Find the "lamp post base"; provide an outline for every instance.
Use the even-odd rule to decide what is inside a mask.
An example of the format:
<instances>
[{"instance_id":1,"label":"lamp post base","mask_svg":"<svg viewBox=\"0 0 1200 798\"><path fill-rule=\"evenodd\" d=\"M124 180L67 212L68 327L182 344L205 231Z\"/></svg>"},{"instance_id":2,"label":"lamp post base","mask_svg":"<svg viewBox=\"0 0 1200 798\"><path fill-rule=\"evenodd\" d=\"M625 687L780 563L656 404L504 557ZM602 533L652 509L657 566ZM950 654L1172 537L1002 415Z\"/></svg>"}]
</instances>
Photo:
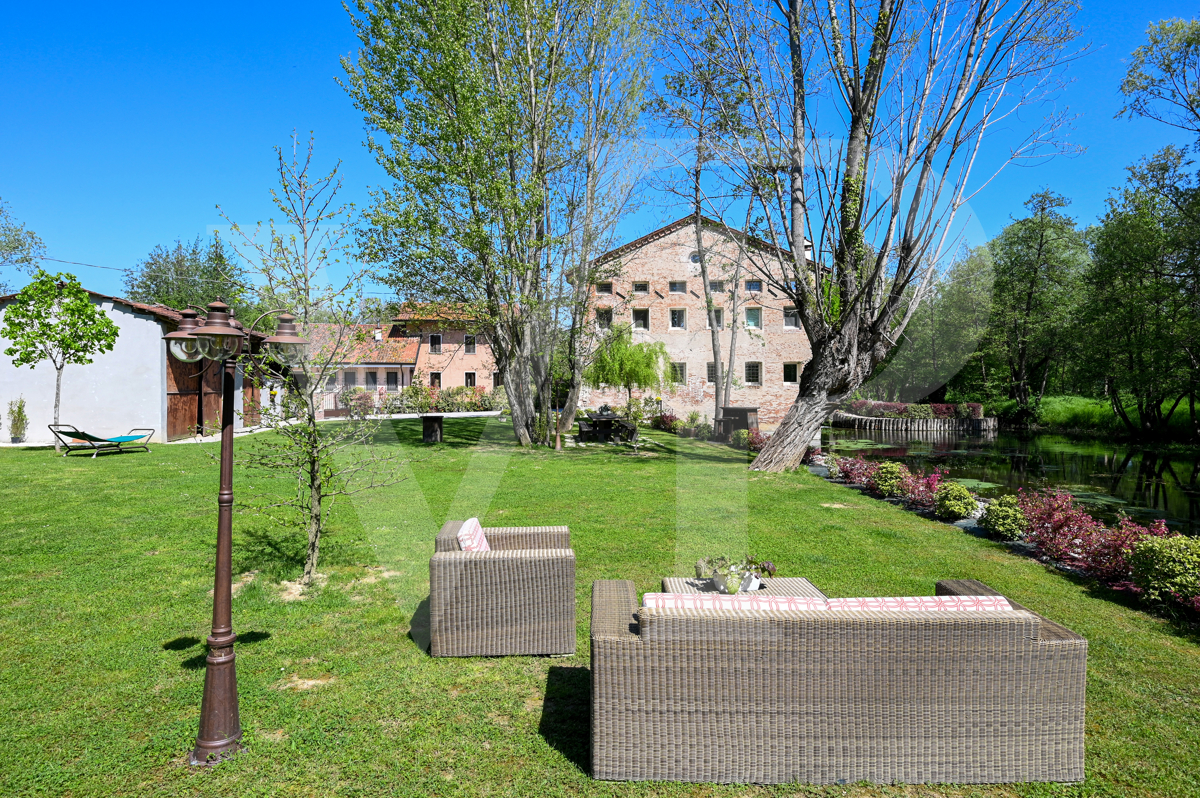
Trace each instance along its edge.
<instances>
[{"instance_id":1,"label":"lamp post base","mask_svg":"<svg viewBox=\"0 0 1200 798\"><path fill-rule=\"evenodd\" d=\"M198 743L195 749L190 754L189 761L191 766L213 766L233 757L237 753L242 750L240 734L236 737L221 741Z\"/></svg>"}]
</instances>

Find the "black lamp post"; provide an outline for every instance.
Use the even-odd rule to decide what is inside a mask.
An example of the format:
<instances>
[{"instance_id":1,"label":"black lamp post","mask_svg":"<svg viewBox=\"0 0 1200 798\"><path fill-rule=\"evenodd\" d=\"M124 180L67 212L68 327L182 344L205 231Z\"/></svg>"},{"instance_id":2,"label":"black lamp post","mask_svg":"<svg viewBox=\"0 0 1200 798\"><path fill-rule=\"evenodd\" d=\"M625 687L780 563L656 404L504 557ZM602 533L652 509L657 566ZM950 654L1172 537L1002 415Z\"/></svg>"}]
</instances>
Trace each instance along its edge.
<instances>
[{"instance_id":1,"label":"black lamp post","mask_svg":"<svg viewBox=\"0 0 1200 798\"><path fill-rule=\"evenodd\" d=\"M179 329L164 336L173 357L185 362L197 362L204 358L221 364L223 375L221 423L220 478L218 497L218 526L211 635L207 638L208 652L198 737L190 758L191 765L214 765L240 750L241 733L238 706L234 646L236 639L231 620L232 488L234 389L236 362L248 337L225 303L218 301L209 304L207 318L200 324L194 311L183 311ZM303 358L307 342L297 335L293 316L281 314L277 333L264 341L266 353L287 366L296 365Z\"/></svg>"}]
</instances>

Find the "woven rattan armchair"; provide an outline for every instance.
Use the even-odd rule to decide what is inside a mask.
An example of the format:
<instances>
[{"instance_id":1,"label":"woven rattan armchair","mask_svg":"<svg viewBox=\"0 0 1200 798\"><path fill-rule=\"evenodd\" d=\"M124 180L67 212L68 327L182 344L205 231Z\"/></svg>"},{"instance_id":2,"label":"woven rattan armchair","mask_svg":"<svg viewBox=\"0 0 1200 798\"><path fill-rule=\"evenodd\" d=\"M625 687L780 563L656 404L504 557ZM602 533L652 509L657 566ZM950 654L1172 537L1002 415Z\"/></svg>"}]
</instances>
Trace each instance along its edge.
<instances>
[{"instance_id":1,"label":"woven rattan armchair","mask_svg":"<svg viewBox=\"0 0 1200 798\"><path fill-rule=\"evenodd\" d=\"M1087 641L1023 608L1012 611L944 612L828 610L751 612L640 608L632 581L596 581L592 593L592 775L598 779L768 783L919 782L966 782L1081 781L1084 776L1084 710ZM996 594L980 582L943 582L938 594Z\"/></svg>"},{"instance_id":2,"label":"woven rattan armchair","mask_svg":"<svg viewBox=\"0 0 1200 798\"><path fill-rule=\"evenodd\" d=\"M462 552L456 535L463 521L447 521L436 537L435 552L430 562L430 653L434 656L546 655L574 653L576 646L575 562L567 526L483 528L491 552Z\"/></svg>"}]
</instances>

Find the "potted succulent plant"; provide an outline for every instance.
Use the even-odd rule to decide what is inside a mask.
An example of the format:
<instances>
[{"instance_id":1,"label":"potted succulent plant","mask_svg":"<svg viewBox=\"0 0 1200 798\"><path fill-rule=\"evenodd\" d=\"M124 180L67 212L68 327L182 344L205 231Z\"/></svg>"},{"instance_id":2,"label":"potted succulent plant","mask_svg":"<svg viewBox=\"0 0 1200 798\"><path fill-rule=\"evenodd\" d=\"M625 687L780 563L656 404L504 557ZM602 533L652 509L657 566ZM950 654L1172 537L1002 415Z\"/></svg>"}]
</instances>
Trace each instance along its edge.
<instances>
[{"instance_id":1,"label":"potted succulent plant","mask_svg":"<svg viewBox=\"0 0 1200 798\"><path fill-rule=\"evenodd\" d=\"M723 556L715 558L703 558L697 562L695 568L697 577L701 579L711 579L719 593L732 594L760 589L765 586L765 580L776 573L776 568L772 561L761 561L751 556L736 560Z\"/></svg>"},{"instance_id":2,"label":"potted succulent plant","mask_svg":"<svg viewBox=\"0 0 1200 798\"><path fill-rule=\"evenodd\" d=\"M28 418L25 411L25 401L22 396L16 400L10 401L8 408L9 423L11 439L12 443L19 443L24 439L28 424Z\"/></svg>"}]
</instances>

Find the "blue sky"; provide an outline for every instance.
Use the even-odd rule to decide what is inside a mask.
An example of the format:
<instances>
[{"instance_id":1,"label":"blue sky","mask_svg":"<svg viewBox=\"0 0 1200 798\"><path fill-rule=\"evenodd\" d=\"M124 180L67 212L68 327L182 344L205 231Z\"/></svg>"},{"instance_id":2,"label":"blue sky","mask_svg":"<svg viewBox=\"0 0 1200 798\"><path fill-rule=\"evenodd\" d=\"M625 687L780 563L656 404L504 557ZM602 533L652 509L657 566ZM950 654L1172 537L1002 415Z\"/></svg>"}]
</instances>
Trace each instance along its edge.
<instances>
[{"instance_id":1,"label":"blue sky","mask_svg":"<svg viewBox=\"0 0 1200 798\"><path fill-rule=\"evenodd\" d=\"M0 33L0 194L18 218L43 237L51 257L122 269L132 266L154 246L206 234L223 223L216 205L245 226L271 216L268 190L275 181L272 146L286 144L292 131L314 132L321 166L342 159L346 200L366 204L369 187L384 182L384 176L365 149L362 120L334 79L341 74L339 58L354 51L356 40L339 2L314 4L8 4ZM1075 81L1060 100L1082 116L1072 137L1087 153L1033 167L1011 167L972 204L981 228L989 236L997 233L1033 191L1047 186L1073 199L1070 212L1085 224L1098 218L1111 188L1123 183L1125 166L1169 142L1184 143L1176 131L1147 120L1112 119L1121 104L1117 88L1129 53L1142 42L1147 23L1168 17L1196 15L1195 0L1153 0L1141 3L1085 0L1079 19L1095 49L1069 71ZM93 290L120 294L121 274L114 271L49 263L46 268L73 271ZM631 239L680 214L674 209L650 209L625 224Z\"/></svg>"}]
</instances>

